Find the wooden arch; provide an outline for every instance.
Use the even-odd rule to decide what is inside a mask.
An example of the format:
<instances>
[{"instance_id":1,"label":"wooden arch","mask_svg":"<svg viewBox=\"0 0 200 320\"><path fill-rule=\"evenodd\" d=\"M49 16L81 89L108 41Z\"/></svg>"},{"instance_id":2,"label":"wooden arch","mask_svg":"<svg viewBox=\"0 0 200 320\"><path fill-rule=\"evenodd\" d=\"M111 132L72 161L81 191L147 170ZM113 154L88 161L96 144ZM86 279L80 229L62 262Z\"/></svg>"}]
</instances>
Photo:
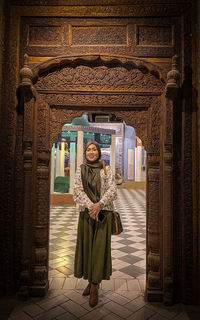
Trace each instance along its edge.
<instances>
[{"instance_id":1,"label":"wooden arch","mask_svg":"<svg viewBox=\"0 0 200 320\"><path fill-rule=\"evenodd\" d=\"M132 57L106 56L95 56L61 57L51 59L36 66L32 69L29 68L26 55L24 66L20 71L21 81L18 91L19 102L18 111L22 132L18 137L22 141L24 176L23 192L24 196L24 210L22 258L21 284L19 295L23 296L32 295L44 295L48 289L48 254L49 220L50 168L50 149L55 138L62 129L63 124L71 122L73 118L81 116L83 112L94 110L113 112L117 117L121 117L129 125L134 127L137 135L141 138L147 151L147 296L150 301L163 300L168 303L172 303L173 263L173 241L171 231L173 204L172 196L173 188L172 179L173 165L173 101L178 89L178 74L175 57L173 61L172 69L167 75L157 66L145 60ZM163 190L168 190L167 197Z\"/></svg>"}]
</instances>

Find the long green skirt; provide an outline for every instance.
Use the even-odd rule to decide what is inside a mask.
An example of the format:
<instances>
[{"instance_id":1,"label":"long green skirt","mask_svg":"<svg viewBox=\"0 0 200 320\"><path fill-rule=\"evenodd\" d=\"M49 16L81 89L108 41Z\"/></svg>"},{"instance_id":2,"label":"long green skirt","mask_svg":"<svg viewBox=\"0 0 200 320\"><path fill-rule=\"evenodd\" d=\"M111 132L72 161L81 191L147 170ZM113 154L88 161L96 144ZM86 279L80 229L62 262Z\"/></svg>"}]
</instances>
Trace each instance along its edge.
<instances>
[{"instance_id":1,"label":"long green skirt","mask_svg":"<svg viewBox=\"0 0 200 320\"><path fill-rule=\"evenodd\" d=\"M74 269L74 277L88 279L88 281L95 283L100 283L102 279L109 280L112 273L111 250L111 232L112 212L103 210L105 211L102 211L105 216L104 220L101 222L90 218L88 212L80 212L78 226L77 240L76 247Z\"/></svg>"}]
</instances>

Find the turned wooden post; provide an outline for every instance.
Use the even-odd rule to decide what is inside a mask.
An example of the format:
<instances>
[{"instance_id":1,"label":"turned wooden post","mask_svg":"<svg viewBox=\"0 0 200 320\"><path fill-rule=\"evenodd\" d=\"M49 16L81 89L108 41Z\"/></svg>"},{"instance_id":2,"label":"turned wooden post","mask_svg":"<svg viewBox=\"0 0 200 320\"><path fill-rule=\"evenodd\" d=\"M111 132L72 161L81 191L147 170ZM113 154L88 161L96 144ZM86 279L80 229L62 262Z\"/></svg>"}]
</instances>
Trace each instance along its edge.
<instances>
[{"instance_id":1,"label":"turned wooden post","mask_svg":"<svg viewBox=\"0 0 200 320\"><path fill-rule=\"evenodd\" d=\"M163 300L166 305L170 305L173 303L174 295L173 291L174 283L173 250L174 243L173 236L173 132L174 128L173 117L174 100L176 99L178 93L179 87L179 81L180 75L177 66L177 61L178 57L174 56L172 59L172 70L168 73L167 77L167 81L165 93L162 97L163 125L163 157L162 161L163 185L162 191L163 207Z\"/></svg>"},{"instance_id":2,"label":"turned wooden post","mask_svg":"<svg viewBox=\"0 0 200 320\"><path fill-rule=\"evenodd\" d=\"M22 143L23 153L23 161L24 179L23 183L24 187L24 193L23 200L24 198L23 209L23 225L22 248L22 259L21 263L20 284L20 288L18 294L19 298L23 299L27 299L29 296L29 287L31 283L32 275L32 267L33 261L32 248L33 236L32 232L33 202L33 186L32 184L34 171L33 168L33 145L34 137L33 122L34 112L35 96L34 89L32 85L32 80L33 74L31 70L28 65L28 57L26 54L24 57L24 67L20 70L21 82L18 89L19 105L20 107L18 111L21 114L23 114L23 139Z\"/></svg>"}]
</instances>

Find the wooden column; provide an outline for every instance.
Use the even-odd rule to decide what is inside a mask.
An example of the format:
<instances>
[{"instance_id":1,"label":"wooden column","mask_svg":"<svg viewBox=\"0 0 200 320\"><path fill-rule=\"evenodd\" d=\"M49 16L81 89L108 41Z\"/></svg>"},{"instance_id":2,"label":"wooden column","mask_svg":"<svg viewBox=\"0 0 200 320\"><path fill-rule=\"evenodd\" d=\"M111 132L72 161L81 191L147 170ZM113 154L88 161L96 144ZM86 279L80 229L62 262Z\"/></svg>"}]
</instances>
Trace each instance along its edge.
<instances>
[{"instance_id":1,"label":"wooden column","mask_svg":"<svg viewBox=\"0 0 200 320\"><path fill-rule=\"evenodd\" d=\"M22 78L18 91L19 98L18 113L24 114L23 121L23 163L24 179L23 183L24 187L23 220L22 253L21 269L20 278L20 288L18 294L20 299L27 299L29 295L29 287L31 283L33 258L32 251L33 240L32 236L33 210L33 183L32 185L34 171L33 168L33 140L34 142L33 125L35 97L34 91L31 80L33 75L31 70L28 66L28 57L26 54L24 57L25 62L23 67L20 72L21 80Z\"/></svg>"},{"instance_id":2,"label":"wooden column","mask_svg":"<svg viewBox=\"0 0 200 320\"><path fill-rule=\"evenodd\" d=\"M49 218L50 206L50 171L49 167L50 157L50 152L43 152L38 153L37 174L36 183L37 189L37 207L35 219L34 234L34 251L33 282L30 288L30 296L44 296L47 291L49 286L48 279L48 257L49 235L49 224L50 216Z\"/></svg>"},{"instance_id":3,"label":"wooden column","mask_svg":"<svg viewBox=\"0 0 200 320\"><path fill-rule=\"evenodd\" d=\"M35 130L36 168L35 186L36 192L36 203L33 227L34 242L33 247L34 256L33 273L33 279L32 284L30 287L30 296L44 296L49 288L48 273L48 261L49 243L50 201L50 161L51 153L49 139L49 107L47 103L43 101L38 94L36 102L36 117L35 122L36 126Z\"/></svg>"},{"instance_id":4,"label":"wooden column","mask_svg":"<svg viewBox=\"0 0 200 320\"><path fill-rule=\"evenodd\" d=\"M162 196L163 206L162 210L163 214L163 300L166 305L172 305L174 298L174 265L173 256L174 252L173 225L173 132L174 128L173 119L173 115L174 101L178 93L179 85L179 79L180 77L179 72L177 69L177 56L172 57L172 70L168 73L167 78L167 83L165 93L162 97L163 126L163 144L162 148L163 152L162 163L162 173L163 181Z\"/></svg>"},{"instance_id":5,"label":"wooden column","mask_svg":"<svg viewBox=\"0 0 200 320\"><path fill-rule=\"evenodd\" d=\"M159 184L160 172L158 164L159 160L157 156L148 153L147 158L147 297L149 301L161 301L162 299L161 271L160 264L161 264L160 253L159 228Z\"/></svg>"}]
</instances>

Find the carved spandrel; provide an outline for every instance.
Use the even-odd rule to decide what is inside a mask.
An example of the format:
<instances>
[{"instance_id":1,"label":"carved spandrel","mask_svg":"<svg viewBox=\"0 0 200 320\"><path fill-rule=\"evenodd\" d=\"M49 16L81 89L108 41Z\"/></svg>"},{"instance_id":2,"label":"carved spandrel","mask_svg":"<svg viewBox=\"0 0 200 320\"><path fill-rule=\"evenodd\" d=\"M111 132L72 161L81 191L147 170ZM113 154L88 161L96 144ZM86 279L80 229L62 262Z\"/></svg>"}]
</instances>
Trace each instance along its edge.
<instances>
[{"instance_id":1,"label":"carved spandrel","mask_svg":"<svg viewBox=\"0 0 200 320\"><path fill-rule=\"evenodd\" d=\"M143 85L143 91L150 92L156 92L160 93L163 89L163 83L156 77L146 70L141 70L135 69L129 70L121 67L109 68L105 66L100 66L92 68L87 66L77 66L76 68L64 67L63 69L54 71L49 73L45 76L40 77L34 87L38 90L54 90L61 91L80 90L87 91L89 90L98 91L103 89L105 91L130 91L128 92L140 90Z\"/></svg>"}]
</instances>

